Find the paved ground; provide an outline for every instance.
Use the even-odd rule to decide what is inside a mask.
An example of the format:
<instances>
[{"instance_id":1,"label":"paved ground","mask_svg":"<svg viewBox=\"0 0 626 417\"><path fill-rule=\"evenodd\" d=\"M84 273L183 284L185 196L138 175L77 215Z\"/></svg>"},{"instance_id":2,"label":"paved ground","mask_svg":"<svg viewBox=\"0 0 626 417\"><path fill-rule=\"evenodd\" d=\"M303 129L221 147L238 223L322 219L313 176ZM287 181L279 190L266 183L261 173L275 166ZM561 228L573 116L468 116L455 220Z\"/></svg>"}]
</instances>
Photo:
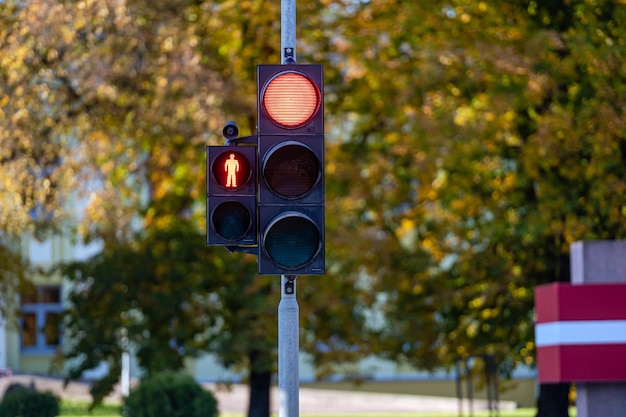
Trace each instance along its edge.
<instances>
[{"instance_id":1,"label":"paved ground","mask_svg":"<svg viewBox=\"0 0 626 417\"><path fill-rule=\"evenodd\" d=\"M435 412L457 412L459 407L456 399L422 396L325 390L309 388L299 388L299 409L301 413L329 414L384 413ZM245 413L248 399L248 391L246 386L237 385L232 387L230 392L224 392L211 384L204 384L215 393L220 405L220 410L224 412L232 412ZM275 387L271 394L271 403L273 411L277 413L278 391ZM487 410L487 405L485 401L474 401L472 405L474 411ZM514 409L516 405L512 402L500 402L500 409ZM463 404L466 414L469 409L467 404Z\"/></svg>"},{"instance_id":2,"label":"paved ground","mask_svg":"<svg viewBox=\"0 0 626 417\"><path fill-rule=\"evenodd\" d=\"M340 413L344 414L367 413L436 412L458 412L458 403L455 399L421 396L322 390L307 388L301 388L299 392L299 409L301 413ZM9 384L15 382L27 385L34 383L38 390L49 390L63 397L90 401L89 384L76 382L69 383L64 389L62 379L43 377L36 377L24 375L15 375L10 377L0 377L0 396ZM243 385L233 385L228 388L211 384L204 384L206 388L211 390L218 400L220 412L246 414L248 399L248 388ZM278 392L275 387L271 393L271 402L273 411L277 413ZM486 410L487 406L485 401L474 400L473 404L473 411ZM108 397L107 401L118 402L122 399L119 389ZM500 410L515 408L515 404L511 402L499 402ZM467 403L463 409L468 410Z\"/></svg>"}]
</instances>

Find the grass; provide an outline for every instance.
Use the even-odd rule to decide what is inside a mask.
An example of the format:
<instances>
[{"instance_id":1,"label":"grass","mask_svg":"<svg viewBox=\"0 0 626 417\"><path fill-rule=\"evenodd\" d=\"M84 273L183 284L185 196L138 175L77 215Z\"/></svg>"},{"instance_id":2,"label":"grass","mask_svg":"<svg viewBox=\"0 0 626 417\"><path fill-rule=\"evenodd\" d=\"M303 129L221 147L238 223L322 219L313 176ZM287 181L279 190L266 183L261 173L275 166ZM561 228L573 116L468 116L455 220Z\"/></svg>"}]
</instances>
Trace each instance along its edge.
<instances>
[{"instance_id":1,"label":"grass","mask_svg":"<svg viewBox=\"0 0 626 417\"><path fill-rule=\"evenodd\" d=\"M120 417L120 406L113 404L105 404L97 407L91 411L88 410L89 406L89 402L61 400L60 414L59 417Z\"/></svg>"}]
</instances>

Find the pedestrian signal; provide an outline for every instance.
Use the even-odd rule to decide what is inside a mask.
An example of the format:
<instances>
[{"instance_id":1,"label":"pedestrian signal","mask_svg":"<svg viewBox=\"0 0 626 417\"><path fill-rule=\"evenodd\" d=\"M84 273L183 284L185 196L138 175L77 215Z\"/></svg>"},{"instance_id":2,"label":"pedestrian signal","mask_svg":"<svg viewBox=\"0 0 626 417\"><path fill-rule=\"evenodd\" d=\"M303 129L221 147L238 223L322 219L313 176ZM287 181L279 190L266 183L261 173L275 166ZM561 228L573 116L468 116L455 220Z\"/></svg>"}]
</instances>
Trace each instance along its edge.
<instances>
[{"instance_id":1,"label":"pedestrian signal","mask_svg":"<svg viewBox=\"0 0 626 417\"><path fill-rule=\"evenodd\" d=\"M250 146L208 146L207 151L207 244L232 246L245 245L255 245L257 241L256 179L256 147Z\"/></svg>"},{"instance_id":2,"label":"pedestrian signal","mask_svg":"<svg viewBox=\"0 0 626 417\"><path fill-rule=\"evenodd\" d=\"M219 154L215 159L212 165L212 174L218 184L222 186L226 190L230 190L234 191L249 184L252 173L250 162L247 157L240 152L236 151L226 151Z\"/></svg>"}]
</instances>

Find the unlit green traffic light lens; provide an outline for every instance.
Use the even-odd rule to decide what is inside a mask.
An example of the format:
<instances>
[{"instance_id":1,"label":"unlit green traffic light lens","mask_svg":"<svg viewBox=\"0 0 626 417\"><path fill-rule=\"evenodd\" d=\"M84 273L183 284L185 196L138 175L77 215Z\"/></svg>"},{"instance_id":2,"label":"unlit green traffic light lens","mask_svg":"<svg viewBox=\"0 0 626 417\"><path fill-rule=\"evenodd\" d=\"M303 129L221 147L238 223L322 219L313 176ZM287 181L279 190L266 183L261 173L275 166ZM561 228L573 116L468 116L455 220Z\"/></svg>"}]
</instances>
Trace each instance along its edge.
<instances>
[{"instance_id":1,"label":"unlit green traffic light lens","mask_svg":"<svg viewBox=\"0 0 626 417\"><path fill-rule=\"evenodd\" d=\"M320 247L320 233L313 221L300 213L292 212L286 212L270 225L264 238L264 248L267 254L277 266L287 269L297 269L310 263L318 252Z\"/></svg>"}]
</instances>

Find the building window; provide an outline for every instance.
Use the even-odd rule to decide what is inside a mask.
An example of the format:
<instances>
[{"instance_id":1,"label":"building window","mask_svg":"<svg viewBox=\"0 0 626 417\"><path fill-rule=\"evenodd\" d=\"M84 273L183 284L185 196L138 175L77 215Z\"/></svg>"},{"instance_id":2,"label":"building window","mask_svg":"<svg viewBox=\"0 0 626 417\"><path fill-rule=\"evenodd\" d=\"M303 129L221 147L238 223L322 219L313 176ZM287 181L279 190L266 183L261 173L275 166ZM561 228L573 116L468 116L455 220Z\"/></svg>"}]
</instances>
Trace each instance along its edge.
<instances>
[{"instance_id":1,"label":"building window","mask_svg":"<svg viewBox=\"0 0 626 417\"><path fill-rule=\"evenodd\" d=\"M61 296L61 286L37 286L32 291L21 296L21 347L24 352L41 353L53 351L61 344L61 340L60 325L62 309Z\"/></svg>"}]
</instances>

